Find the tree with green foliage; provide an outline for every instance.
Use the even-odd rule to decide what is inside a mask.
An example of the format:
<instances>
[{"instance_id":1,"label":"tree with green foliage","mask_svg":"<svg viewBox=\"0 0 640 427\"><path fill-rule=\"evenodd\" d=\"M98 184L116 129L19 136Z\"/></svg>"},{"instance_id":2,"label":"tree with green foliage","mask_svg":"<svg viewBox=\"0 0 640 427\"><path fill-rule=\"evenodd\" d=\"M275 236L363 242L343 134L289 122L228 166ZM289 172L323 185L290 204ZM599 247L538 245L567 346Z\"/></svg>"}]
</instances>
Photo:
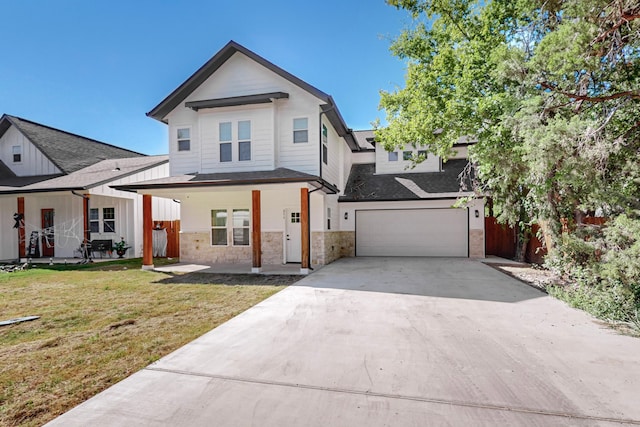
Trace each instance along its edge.
<instances>
[{"instance_id":1,"label":"tree with green foliage","mask_svg":"<svg viewBox=\"0 0 640 427\"><path fill-rule=\"evenodd\" d=\"M520 227L535 221L543 224L547 242L561 244L562 219L571 221L576 211L602 211L611 217L626 212L636 218L639 207L640 98L640 4L635 0L386 0L391 6L407 10L414 20L392 44L392 53L407 62L406 87L381 94L381 107L386 111L388 126L377 129L376 138L387 148L415 144L425 146L445 159L451 154L453 145L461 136L474 135L478 141L470 150L479 194L491 194L499 211L499 219Z\"/></svg>"},{"instance_id":2,"label":"tree with green foliage","mask_svg":"<svg viewBox=\"0 0 640 427\"><path fill-rule=\"evenodd\" d=\"M636 0L387 0L388 5L408 11L414 20L391 45L392 53L407 62L406 87L382 93L380 107L386 111L388 125L377 129L376 138L386 149L421 144L445 159L452 154L453 145L461 136L473 136L478 140L469 152L478 197L489 194L493 198L500 220L519 227L522 237L527 226L537 221L542 227L550 254L546 263L578 284L568 299L602 317L640 321L640 114L640 3ZM581 226L577 220L586 212L596 211L610 218L605 228Z\"/></svg>"}]
</instances>

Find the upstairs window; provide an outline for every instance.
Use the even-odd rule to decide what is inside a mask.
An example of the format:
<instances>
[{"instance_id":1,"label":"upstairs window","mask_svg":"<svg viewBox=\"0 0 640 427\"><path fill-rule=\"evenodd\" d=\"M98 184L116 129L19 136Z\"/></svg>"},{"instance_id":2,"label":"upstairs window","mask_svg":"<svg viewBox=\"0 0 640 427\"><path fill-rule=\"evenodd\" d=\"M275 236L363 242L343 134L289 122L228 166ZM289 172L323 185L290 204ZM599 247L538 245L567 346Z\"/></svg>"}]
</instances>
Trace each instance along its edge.
<instances>
[{"instance_id":1,"label":"upstairs window","mask_svg":"<svg viewBox=\"0 0 640 427\"><path fill-rule=\"evenodd\" d=\"M177 137L178 151L190 151L190 128L177 128Z\"/></svg>"},{"instance_id":2,"label":"upstairs window","mask_svg":"<svg viewBox=\"0 0 640 427\"><path fill-rule=\"evenodd\" d=\"M13 161L14 163L18 163L22 162L22 147L20 146L14 146L12 147Z\"/></svg>"},{"instance_id":3,"label":"upstairs window","mask_svg":"<svg viewBox=\"0 0 640 427\"><path fill-rule=\"evenodd\" d=\"M327 128L323 123L322 128L322 139L323 143L322 152L322 159L324 164L328 164L328 133Z\"/></svg>"},{"instance_id":4,"label":"upstairs window","mask_svg":"<svg viewBox=\"0 0 640 427\"><path fill-rule=\"evenodd\" d=\"M425 150L419 150L417 155L425 160L428 158L428 152Z\"/></svg>"},{"instance_id":5,"label":"upstairs window","mask_svg":"<svg viewBox=\"0 0 640 427\"><path fill-rule=\"evenodd\" d=\"M228 162L232 161L232 122L220 122L219 125L220 156L220 162Z\"/></svg>"},{"instance_id":6,"label":"upstairs window","mask_svg":"<svg viewBox=\"0 0 640 427\"><path fill-rule=\"evenodd\" d=\"M293 143L304 143L308 142L308 118L297 118L293 120Z\"/></svg>"},{"instance_id":7,"label":"upstairs window","mask_svg":"<svg viewBox=\"0 0 640 427\"><path fill-rule=\"evenodd\" d=\"M388 161L390 162L394 162L398 161L398 152L394 152L396 151L392 152L388 152Z\"/></svg>"},{"instance_id":8,"label":"upstairs window","mask_svg":"<svg viewBox=\"0 0 640 427\"><path fill-rule=\"evenodd\" d=\"M115 233L115 208L103 208L103 233Z\"/></svg>"},{"instance_id":9,"label":"upstairs window","mask_svg":"<svg viewBox=\"0 0 640 427\"><path fill-rule=\"evenodd\" d=\"M248 121L238 121L238 157L239 161L247 161L251 160L251 122L247 120Z\"/></svg>"},{"instance_id":10,"label":"upstairs window","mask_svg":"<svg viewBox=\"0 0 640 427\"><path fill-rule=\"evenodd\" d=\"M403 151L403 160L408 161L412 159L413 153L410 151Z\"/></svg>"}]
</instances>

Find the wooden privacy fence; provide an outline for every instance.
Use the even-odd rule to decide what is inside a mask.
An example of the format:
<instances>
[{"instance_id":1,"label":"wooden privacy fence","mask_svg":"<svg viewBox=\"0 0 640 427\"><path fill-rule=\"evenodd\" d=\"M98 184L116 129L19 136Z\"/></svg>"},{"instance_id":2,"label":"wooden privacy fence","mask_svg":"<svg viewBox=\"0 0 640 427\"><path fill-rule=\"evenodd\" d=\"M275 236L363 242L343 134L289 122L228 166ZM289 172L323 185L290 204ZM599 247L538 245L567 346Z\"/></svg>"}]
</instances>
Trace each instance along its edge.
<instances>
[{"instance_id":1,"label":"wooden privacy fence","mask_svg":"<svg viewBox=\"0 0 640 427\"><path fill-rule=\"evenodd\" d=\"M486 255L492 255L510 259L514 258L516 253L516 234L514 229L504 224L499 224L495 217L485 217L485 251Z\"/></svg>"},{"instance_id":2,"label":"wooden privacy fence","mask_svg":"<svg viewBox=\"0 0 640 427\"><path fill-rule=\"evenodd\" d=\"M180 243L179 239L180 225L180 220L167 221L153 220L153 227L157 229L165 229L167 233L167 242L166 257L173 258L179 258L180 254Z\"/></svg>"}]
</instances>

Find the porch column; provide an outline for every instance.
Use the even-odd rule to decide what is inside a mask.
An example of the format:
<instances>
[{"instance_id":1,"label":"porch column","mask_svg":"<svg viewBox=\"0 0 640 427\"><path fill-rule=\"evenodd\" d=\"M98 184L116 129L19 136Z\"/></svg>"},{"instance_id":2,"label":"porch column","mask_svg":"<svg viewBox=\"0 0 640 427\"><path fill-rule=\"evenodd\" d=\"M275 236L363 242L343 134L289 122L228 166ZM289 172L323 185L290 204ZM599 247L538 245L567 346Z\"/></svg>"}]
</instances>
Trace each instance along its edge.
<instances>
[{"instance_id":1,"label":"porch column","mask_svg":"<svg viewBox=\"0 0 640 427\"><path fill-rule=\"evenodd\" d=\"M310 270L310 233L309 210L309 193L307 188L301 188L300 200L301 204L300 222L301 226L301 274L309 274Z\"/></svg>"},{"instance_id":2,"label":"porch column","mask_svg":"<svg viewBox=\"0 0 640 427\"><path fill-rule=\"evenodd\" d=\"M18 240L19 258L26 258L26 246L25 223L25 212L24 197L17 197L17 213L21 219L19 220L18 229Z\"/></svg>"},{"instance_id":3,"label":"porch column","mask_svg":"<svg viewBox=\"0 0 640 427\"><path fill-rule=\"evenodd\" d=\"M152 233L153 224L152 217L152 196L148 194L143 194L143 253L142 270L151 270L154 268L153 261L153 250L152 246L153 242Z\"/></svg>"},{"instance_id":4,"label":"porch column","mask_svg":"<svg viewBox=\"0 0 640 427\"><path fill-rule=\"evenodd\" d=\"M252 273L258 273L262 272L261 263L261 195L259 190L252 190L252 219L251 223L252 235Z\"/></svg>"},{"instance_id":5,"label":"porch column","mask_svg":"<svg viewBox=\"0 0 640 427\"><path fill-rule=\"evenodd\" d=\"M83 231L84 241L83 241L85 249L90 239L89 212L89 201L90 195L86 194L83 197Z\"/></svg>"}]
</instances>

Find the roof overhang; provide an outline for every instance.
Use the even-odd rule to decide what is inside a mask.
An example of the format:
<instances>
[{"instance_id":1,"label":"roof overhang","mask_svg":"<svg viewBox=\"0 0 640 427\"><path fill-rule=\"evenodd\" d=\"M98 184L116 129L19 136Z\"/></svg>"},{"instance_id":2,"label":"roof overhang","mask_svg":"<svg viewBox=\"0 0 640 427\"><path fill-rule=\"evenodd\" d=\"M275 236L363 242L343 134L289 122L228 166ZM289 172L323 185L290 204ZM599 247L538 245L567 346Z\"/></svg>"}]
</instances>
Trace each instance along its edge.
<instances>
[{"instance_id":1,"label":"roof overhang","mask_svg":"<svg viewBox=\"0 0 640 427\"><path fill-rule=\"evenodd\" d=\"M143 183L124 185L116 185L110 187L119 190L137 192L143 190L166 189L194 189L198 188L200 189L208 187L215 188L238 186L260 185L271 184L306 183L319 190L321 190L328 194L339 194L339 189L335 186L318 177L312 178L294 178L232 179L208 180L194 180L178 182Z\"/></svg>"},{"instance_id":2,"label":"roof overhang","mask_svg":"<svg viewBox=\"0 0 640 427\"><path fill-rule=\"evenodd\" d=\"M225 107L255 104L269 103L276 99L289 99L289 94L285 92L272 92L270 93L266 93L242 96L212 99L206 100L185 102L185 107L190 108L196 111L200 109Z\"/></svg>"}]
</instances>

